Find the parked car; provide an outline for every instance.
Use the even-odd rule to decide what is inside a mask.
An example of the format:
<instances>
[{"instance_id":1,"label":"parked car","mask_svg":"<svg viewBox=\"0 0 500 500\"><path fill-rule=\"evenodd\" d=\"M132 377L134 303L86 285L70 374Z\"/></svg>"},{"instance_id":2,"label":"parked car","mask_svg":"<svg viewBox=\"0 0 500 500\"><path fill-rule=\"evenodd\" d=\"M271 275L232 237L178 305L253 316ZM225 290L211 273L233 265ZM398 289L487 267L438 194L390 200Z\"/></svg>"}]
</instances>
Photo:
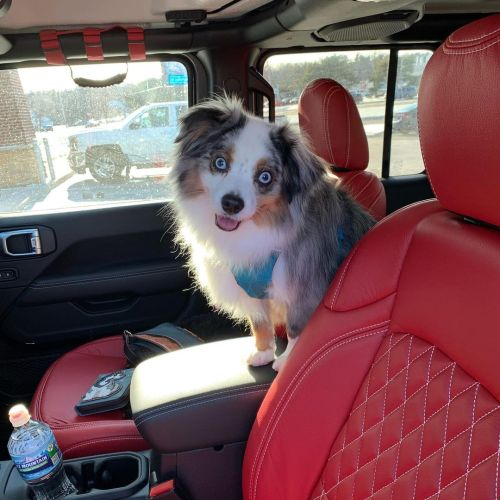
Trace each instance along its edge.
<instances>
[{"instance_id":1,"label":"parked car","mask_svg":"<svg viewBox=\"0 0 500 500\"><path fill-rule=\"evenodd\" d=\"M49 131L53 131L54 124L53 120L49 117L43 116L40 120L40 130L44 132Z\"/></svg>"},{"instance_id":2,"label":"parked car","mask_svg":"<svg viewBox=\"0 0 500 500\"><path fill-rule=\"evenodd\" d=\"M406 105L394 112L393 117L393 130L397 132L406 133L415 133L418 131L417 112L417 102Z\"/></svg>"},{"instance_id":3,"label":"parked car","mask_svg":"<svg viewBox=\"0 0 500 500\"><path fill-rule=\"evenodd\" d=\"M139 168L148 168L155 162L166 161L170 155L177 130L178 117L187 109L187 102L183 101L147 104L138 109L121 121L101 126L88 131L82 131L69 137L69 162L72 169L78 173L85 173L88 169L94 178L101 182L108 182L125 177L124 173L132 166Z\"/></svg>"},{"instance_id":4,"label":"parked car","mask_svg":"<svg viewBox=\"0 0 500 500\"><path fill-rule=\"evenodd\" d=\"M352 96L355 103L358 104L362 102L364 98L364 94L360 91L351 91L351 96Z\"/></svg>"},{"instance_id":5,"label":"parked car","mask_svg":"<svg viewBox=\"0 0 500 500\"><path fill-rule=\"evenodd\" d=\"M400 87L397 87L395 91L395 98L398 99L411 99L416 97L417 95L417 87L415 86L404 86Z\"/></svg>"}]
</instances>

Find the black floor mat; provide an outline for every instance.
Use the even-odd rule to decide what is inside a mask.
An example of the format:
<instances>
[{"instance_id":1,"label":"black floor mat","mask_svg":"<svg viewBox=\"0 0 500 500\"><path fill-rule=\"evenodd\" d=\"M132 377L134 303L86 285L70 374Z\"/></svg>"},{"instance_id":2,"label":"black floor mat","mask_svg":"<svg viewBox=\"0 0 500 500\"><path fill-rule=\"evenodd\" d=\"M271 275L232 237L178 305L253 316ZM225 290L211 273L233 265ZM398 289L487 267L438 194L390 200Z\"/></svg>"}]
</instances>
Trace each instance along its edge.
<instances>
[{"instance_id":1,"label":"black floor mat","mask_svg":"<svg viewBox=\"0 0 500 500\"><path fill-rule=\"evenodd\" d=\"M232 320L219 314L212 312L198 315L187 318L179 323L180 326L189 330L205 341L213 341L222 340L249 335L251 330L245 325L236 323Z\"/></svg>"}]
</instances>

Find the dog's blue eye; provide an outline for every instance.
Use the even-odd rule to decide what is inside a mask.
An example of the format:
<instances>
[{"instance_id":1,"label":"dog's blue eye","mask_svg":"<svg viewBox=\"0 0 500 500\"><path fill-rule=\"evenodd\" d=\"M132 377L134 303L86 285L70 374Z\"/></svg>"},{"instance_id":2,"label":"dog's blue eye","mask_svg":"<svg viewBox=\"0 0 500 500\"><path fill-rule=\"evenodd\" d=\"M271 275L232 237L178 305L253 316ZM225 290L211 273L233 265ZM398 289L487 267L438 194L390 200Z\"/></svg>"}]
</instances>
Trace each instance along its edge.
<instances>
[{"instance_id":1,"label":"dog's blue eye","mask_svg":"<svg viewBox=\"0 0 500 500\"><path fill-rule=\"evenodd\" d=\"M226 160L222 157L217 157L214 161L214 165L217 169L222 170L226 170L227 166L227 164Z\"/></svg>"},{"instance_id":2,"label":"dog's blue eye","mask_svg":"<svg viewBox=\"0 0 500 500\"><path fill-rule=\"evenodd\" d=\"M265 171L259 175L258 180L261 184L268 184L271 182L272 178L271 172Z\"/></svg>"}]
</instances>

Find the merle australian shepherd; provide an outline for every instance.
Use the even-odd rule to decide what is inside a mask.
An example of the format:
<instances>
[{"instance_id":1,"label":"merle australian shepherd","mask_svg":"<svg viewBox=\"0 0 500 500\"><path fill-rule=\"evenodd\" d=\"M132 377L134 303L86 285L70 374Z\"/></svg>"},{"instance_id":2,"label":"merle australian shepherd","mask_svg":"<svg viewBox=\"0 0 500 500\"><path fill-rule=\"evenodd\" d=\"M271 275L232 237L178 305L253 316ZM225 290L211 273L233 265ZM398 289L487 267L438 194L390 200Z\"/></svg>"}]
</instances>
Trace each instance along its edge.
<instances>
[{"instance_id":1,"label":"merle australian shepherd","mask_svg":"<svg viewBox=\"0 0 500 500\"><path fill-rule=\"evenodd\" d=\"M355 244L373 224L373 219L345 192L335 187L335 180L320 161L307 148L301 137L286 125L279 126L248 114L237 99L220 98L193 107L181 118L176 162L172 171L173 209L178 244L189 254L189 265L199 286L211 304L236 319L248 321L255 340L255 350L249 354L248 363L256 367L274 361L273 367L276 371L282 367L308 320L320 302L339 265ZM284 353L275 360L275 325L285 325L289 343Z\"/></svg>"}]
</instances>

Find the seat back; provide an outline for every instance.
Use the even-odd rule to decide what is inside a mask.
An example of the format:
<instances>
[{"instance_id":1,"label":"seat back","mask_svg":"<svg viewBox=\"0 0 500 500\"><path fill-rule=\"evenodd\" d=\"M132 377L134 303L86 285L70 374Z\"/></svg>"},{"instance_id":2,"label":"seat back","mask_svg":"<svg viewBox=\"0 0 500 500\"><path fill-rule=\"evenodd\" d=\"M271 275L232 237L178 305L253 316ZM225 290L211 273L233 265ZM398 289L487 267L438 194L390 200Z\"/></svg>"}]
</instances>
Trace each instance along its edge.
<instances>
[{"instance_id":1,"label":"seat back","mask_svg":"<svg viewBox=\"0 0 500 500\"><path fill-rule=\"evenodd\" d=\"M366 170L369 160L368 142L357 107L352 97L346 89L337 82L331 79L322 78L309 83L302 93L299 102L299 125L302 133L308 138L311 150L331 166L331 170L339 179L339 186L348 192L378 220L386 215L386 200L384 188L379 178L374 174Z\"/></svg>"},{"instance_id":2,"label":"seat back","mask_svg":"<svg viewBox=\"0 0 500 500\"><path fill-rule=\"evenodd\" d=\"M500 382L498 362L500 358L500 202L500 149L492 134L500 125L500 14L477 21L455 32L436 52L424 72L419 95L419 116L423 157L438 199L409 206L383 219L351 252L272 386L259 411L246 450L243 475L244 498L248 500L281 499L291 500L348 498L497 499L500 492ZM466 179L473 168L476 173L473 184Z\"/></svg>"}]
</instances>

